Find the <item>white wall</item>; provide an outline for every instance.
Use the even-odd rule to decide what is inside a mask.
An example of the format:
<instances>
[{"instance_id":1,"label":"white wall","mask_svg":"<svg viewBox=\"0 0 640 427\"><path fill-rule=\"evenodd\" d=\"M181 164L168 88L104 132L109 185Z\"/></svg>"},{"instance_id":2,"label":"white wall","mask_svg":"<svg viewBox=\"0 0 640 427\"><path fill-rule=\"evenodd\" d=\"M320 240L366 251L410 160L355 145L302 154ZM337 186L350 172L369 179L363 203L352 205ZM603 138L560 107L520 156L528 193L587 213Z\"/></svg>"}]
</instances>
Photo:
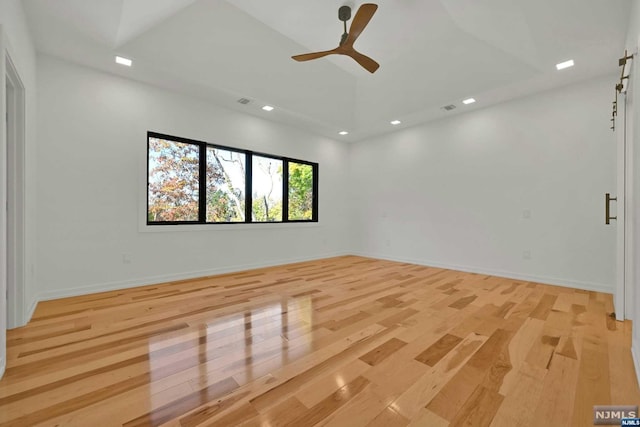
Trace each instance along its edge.
<instances>
[{"instance_id":1,"label":"white wall","mask_svg":"<svg viewBox=\"0 0 640 427\"><path fill-rule=\"evenodd\" d=\"M353 145L351 152L351 181L355 251L365 255L609 292L613 290L615 275L615 227L604 225L604 192L615 193L615 139L608 127L615 75L547 92L416 127ZM526 210L531 214L529 219L524 218ZM525 250L531 259L523 259Z\"/></svg>"},{"instance_id":2,"label":"white wall","mask_svg":"<svg viewBox=\"0 0 640 427\"><path fill-rule=\"evenodd\" d=\"M35 117L36 109L35 105L36 87L36 60L34 47L32 43L22 7L22 3L18 0L2 0L0 4L0 31L4 46L15 66L25 87L26 105L26 163L25 182L27 194L25 202L27 213L25 220L26 232L25 252L27 269L25 276L25 292L24 307L20 307L19 312L26 312L34 301L34 255L35 223L33 214L35 210L35 192L31 190L35 181L35 154L36 130ZM4 304L4 298L0 298L1 303L0 310L0 377L4 369L5 353L6 308ZM2 206L5 202L6 174L3 167L0 182L2 196ZM1 92L0 101L4 112L5 100L4 96L5 80L4 73L0 73ZM3 142L5 133L4 120L0 120L0 130ZM2 279L0 289L0 295L4 295L6 291L6 282ZM0 50L0 60L4 63L5 53ZM6 154L6 148L3 143L2 152ZM4 155L0 155L1 161L4 162ZM2 267L3 276L6 270ZM4 253L0 256L5 257Z\"/></svg>"},{"instance_id":3,"label":"white wall","mask_svg":"<svg viewBox=\"0 0 640 427\"><path fill-rule=\"evenodd\" d=\"M626 224L630 237L631 243L628 247L631 253L632 262L629 271L629 286L626 293L626 317L633 321L632 349L639 383L640 383L640 275L638 271L640 264L640 186L636 183L640 175L640 130L638 126L640 122L640 110L637 106L636 100L640 90L640 58L637 53L640 45L640 1L634 0L629 26L626 48L630 53L634 54L634 59L631 64L627 96L627 136L628 152L627 163L628 167L627 180L627 211Z\"/></svg>"},{"instance_id":4,"label":"white wall","mask_svg":"<svg viewBox=\"0 0 640 427\"><path fill-rule=\"evenodd\" d=\"M348 147L343 143L214 106L207 102L65 62L46 56L38 56L38 98L40 143L37 154L39 169L37 191L38 203L38 290L40 299L45 299L168 280L343 254L349 251L346 216ZM156 227L150 232L145 230L146 134L148 130L231 146L319 162L319 224L285 225L230 225L183 227L170 231ZM131 264L123 264L123 254L130 254Z\"/></svg>"}]
</instances>

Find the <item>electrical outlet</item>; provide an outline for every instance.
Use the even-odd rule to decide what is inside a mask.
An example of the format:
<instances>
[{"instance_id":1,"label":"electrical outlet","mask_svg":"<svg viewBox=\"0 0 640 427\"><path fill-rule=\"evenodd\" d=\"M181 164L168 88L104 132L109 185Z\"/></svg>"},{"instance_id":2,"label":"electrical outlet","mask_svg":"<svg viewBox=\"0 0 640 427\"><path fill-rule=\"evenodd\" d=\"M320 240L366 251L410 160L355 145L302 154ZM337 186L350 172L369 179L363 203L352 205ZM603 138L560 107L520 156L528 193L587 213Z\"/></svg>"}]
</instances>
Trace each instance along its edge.
<instances>
[{"instance_id":1,"label":"electrical outlet","mask_svg":"<svg viewBox=\"0 0 640 427\"><path fill-rule=\"evenodd\" d=\"M524 211L523 209L522 218L525 219L531 219L531 210L527 209L525 209Z\"/></svg>"},{"instance_id":2,"label":"electrical outlet","mask_svg":"<svg viewBox=\"0 0 640 427\"><path fill-rule=\"evenodd\" d=\"M522 258L525 260L530 260L532 258L530 250L524 250L522 254Z\"/></svg>"},{"instance_id":3,"label":"electrical outlet","mask_svg":"<svg viewBox=\"0 0 640 427\"><path fill-rule=\"evenodd\" d=\"M125 253L123 254L122 255L122 260L123 264L131 264L132 260L132 258L131 254Z\"/></svg>"}]
</instances>

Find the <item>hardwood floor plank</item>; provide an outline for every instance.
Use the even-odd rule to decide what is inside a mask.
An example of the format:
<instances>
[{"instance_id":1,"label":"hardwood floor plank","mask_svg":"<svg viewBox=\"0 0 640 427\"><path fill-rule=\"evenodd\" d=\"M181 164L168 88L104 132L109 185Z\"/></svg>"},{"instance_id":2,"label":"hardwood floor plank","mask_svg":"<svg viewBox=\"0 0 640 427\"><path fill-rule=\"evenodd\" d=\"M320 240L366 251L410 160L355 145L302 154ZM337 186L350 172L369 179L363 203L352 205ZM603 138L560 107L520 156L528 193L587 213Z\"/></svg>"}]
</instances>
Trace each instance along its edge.
<instances>
[{"instance_id":1,"label":"hardwood floor plank","mask_svg":"<svg viewBox=\"0 0 640 427\"><path fill-rule=\"evenodd\" d=\"M583 342L576 387L574 407L572 421L573 426L584 425L593 421L593 414L592 410L594 405L612 405L609 369L608 352L597 342L586 336ZM572 360L575 365L579 361Z\"/></svg>"},{"instance_id":2,"label":"hardwood floor plank","mask_svg":"<svg viewBox=\"0 0 640 427\"><path fill-rule=\"evenodd\" d=\"M398 313L388 317L378 322L380 324L386 327L390 327L398 324L418 313L417 309L407 308Z\"/></svg>"},{"instance_id":3,"label":"hardwood floor plank","mask_svg":"<svg viewBox=\"0 0 640 427\"><path fill-rule=\"evenodd\" d=\"M370 366L358 358L328 375L310 381L295 393L295 397L307 407L312 407L317 404L325 398L335 392L346 384L354 380L365 372Z\"/></svg>"},{"instance_id":4,"label":"hardwood floor plank","mask_svg":"<svg viewBox=\"0 0 640 427\"><path fill-rule=\"evenodd\" d=\"M491 427L526 427L540 425L554 425L552 424L546 424L538 418L536 411L537 406L543 391L543 383L547 370L534 367L523 362L520 366L519 370L515 372L514 380L506 394L499 393L505 397L491 423Z\"/></svg>"},{"instance_id":5,"label":"hardwood floor plank","mask_svg":"<svg viewBox=\"0 0 640 427\"><path fill-rule=\"evenodd\" d=\"M546 320L552 308L556 301L557 297L556 295L544 294L539 303L535 308L531 314L530 317L541 320Z\"/></svg>"},{"instance_id":6,"label":"hardwood floor plank","mask_svg":"<svg viewBox=\"0 0 640 427\"><path fill-rule=\"evenodd\" d=\"M638 387L637 378L626 373L634 371L634 363L632 357L629 353L628 348L631 342L631 335L632 331L629 323L625 322L619 322L616 334L618 338L617 340L608 340L609 354L609 368L611 388L611 398L612 404L629 405L636 404L632 402L640 402L640 390Z\"/></svg>"},{"instance_id":7,"label":"hardwood floor plank","mask_svg":"<svg viewBox=\"0 0 640 427\"><path fill-rule=\"evenodd\" d=\"M383 398L381 398L377 392L378 387L374 384L370 384L366 388L347 403L339 408L316 425L319 426L344 427L364 427L376 417L382 410L388 406L389 402Z\"/></svg>"},{"instance_id":8,"label":"hardwood floor plank","mask_svg":"<svg viewBox=\"0 0 640 427\"><path fill-rule=\"evenodd\" d=\"M547 369L550 365L558 344L561 337L558 335L554 335L557 331L551 330L546 325L542 333L534 342L525 360L532 365Z\"/></svg>"},{"instance_id":9,"label":"hardwood floor plank","mask_svg":"<svg viewBox=\"0 0 640 427\"><path fill-rule=\"evenodd\" d=\"M480 348L468 361L468 365L482 371L488 370L494 363L498 355L510 339L510 334L506 331L502 329L498 329L486 340Z\"/></svg>"},{"instance_id":10,"label":"hardwood floor plank","mask_svg":"<svg viewBox=\"0 0 640 427\"><path fill-rule=\"evenodd\" d=\"M507 396L512 388L516 386L519 376L519 371L525 360L527 355L536 341L542 333L544 322L540 320L531 318L527 318L508 344L508 348L510 359L513 369L505 375L500 391L503 396Z\"/></svg>"},{"instance_id":11,"label":"hardwood floor plank","mask_svg":"<svg viewBox=\"0 0 640 427\"><path fill-rule=\"evenodd\" d=\"M253 405L259 409L268 407L279 401L284 397L293 394L311 379L331 371L332 368L348 362L353 357L369 351L369 347L376 344L379 340L386 338L392 330L383 328L379 329L377 328L365 333L364 333L360 339L353 340L349 339L345 341L346 347L336 354L323 360L315 360L312 366L302 372L298 373L278 384L268 391L250 400Z\"/></svg>"},{"instance_id":12,"label":"hardwood floor plank","mask_svg":"<svg viewBox=\"0 0 640 427\"><path fill-rule=\"evenodd\" d=\"M546 425L555 425L570 426L574 407L575 392L569 391L575 390L579 370L579 366L577 361L561 356L556 356L553 361L545 377L542 385L542 389L534 415L536 422ZM580 425L592 425L593 419L592 407L587 407L579 404L584 413L579 414L578 418ZM553 392L562 388L569 392L559 394Z\"/></svg>"},{"instance_id":13,"label":"hardwood floor plank","mask_svg":"<svg viewBox=\"0 0 640 427\"><path fill-rule=\"evenodd\" d=\"M409 425L409 420L401 415L390 407L387 407L366 426L371 427L403 427Z\"/></svg>"},{"instance_id":14,"label":"hardwood floor plank","mask_svg":"<svg viewBox=\"0 0 640 427\"><path fill-rule=\"evenodd\" d=\"M472 295L470 296L464 297L450 304L449 307L459 309L466 307L466 306L474 301L477 297L476 295Z\"/></svg>"},{"instance_id":15,"label":"hardwood floor plank","mask_svg":"<svg viewBox=\"0 0 640 427\"><path fill-rule=\"evenodd\" d=\"M465 403L480 384L485 374L476 368L465 365L446 384L431 401L427 404L425 408L447 421L452 421Z\"/></svg>"},{"instance_id":16,"label":"hardwood floor plank","mask_svg":"<svg viewBox=\"0 0 640 427\"><path fill-rule=\"evenodd\" d=\"M462 338L450 334L446 334L414 359L418 361L432 367L436 365L439 361L462 341Z\"/></svg>"},{"instance_id":17,"label":"hardwood floor plank","mask_svg":"<svg viewBox=\"0 0 640 427\"><path fill-rule=\"evenodd\" d=\"M220 427L237 426L245 424L248 421L260 415L250 403L246 403L241 406L224 414L225 415L214 420L209 419L214 414L202 414L206 416L203 420L199 417L195 418L191 418L191 415L180 420L180 427L187 427L205 425L208 427Z\"/></svg>"},{"instance_id":18,"label":"hardwood floor plank","mask_svg":"<svg viewBox=\"0 0 640 427\"><path fill-rule=\"evenodd\" d=\"M448 427L451 425L448 421L441 418L437 415L426 409L422 409L417 417L412 420L409 425L411 427Z\"/></svg>"},{"instance_id":19,"label":"hardwood floor plank","mask_svg":"<svg viewBox=\"0 0 640 427\"><path fill-rule=\"evenodd\" d=\"M273 406L263 413L253 418L242 424L246 426L281 426L296 425L294 423L301 414L302 414L309 410L299 401L295 397L291 397ZM254 411L253 405L250 404Z\"/></svg>"},{"instance_id":20,"label":"hardwood floor plank","mask_svg":"<svg viewBox=\"0 0 640 427\"><path fill-rule=\"evenodd\" d=\"M366 354L360 357L360 361L361 360L370 365L374 366L384 360L388 357L392 355L398 350L408 344L407 343L396 338L393 338Z\"/></svg>"},{"instance_id":21,"label":"hardwood floor plank","mask_svg":"<svg viewBox=\"0 0 640 427\"><path fill-rule=\"evenodd\" d=\"M457 426L471 425L481 427L489 426L491 423L498 409L501 405L503 400L503 396L480 385L470 397L450 424Z\"/></svg>"},{"instance_id":22,"label":"hardwood floor plank","mask_svg":"<svg viewBox=\"0 0 640 427\"><path fill-rule=\"evenodd\" d=\"M424 406L428 404L443 387L462 367L486 341L486 337L481 336L474 334L470 334L461 341L459 345L447 354L436 366L432 368L414 382L399 398L394 401L394 409L404 416L410 419L414 418Z\"/></svg>"},{"instance_id":23,"label":"hardwood floor plank","mask_svg":"<svg viewBox=\"0 0 640 427\"><path fill-rule=\"evenodd\" d=\"M338 409L346 404L363 390L370 382L365 378L360 376L350 382L342 387L337 391L298 416L291 421L283 425L295 427L307 425L312 426L322 421Z\"/></svg>"},{"instance_id":24,"label":"hardwood floor plank","mask_svg":"<svg viewBox=\"0 0 640 427\"><path fill-rule=\"evenodd\" d=\"M240 386L231 378L227 378L206 388L180 398L171 403L154 410L151 412L125 423L123 427L137 427L151 425L159 425L178 417L204 404L212 401L230 393Z\"/></svg>"}]
</instances>

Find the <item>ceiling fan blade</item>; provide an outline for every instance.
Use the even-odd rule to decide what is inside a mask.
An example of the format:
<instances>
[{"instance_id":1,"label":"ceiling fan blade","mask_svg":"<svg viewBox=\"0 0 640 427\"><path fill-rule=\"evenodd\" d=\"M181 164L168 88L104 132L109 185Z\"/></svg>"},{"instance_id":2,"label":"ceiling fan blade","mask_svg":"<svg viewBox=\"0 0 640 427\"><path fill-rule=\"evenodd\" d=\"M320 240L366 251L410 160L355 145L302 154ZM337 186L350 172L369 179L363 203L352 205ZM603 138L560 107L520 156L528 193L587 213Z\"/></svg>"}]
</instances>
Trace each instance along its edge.
<instances>
[{"instance_id":1,"label":"ceiling fan blade","mask_svg":"<svg viewBox=\"0 0 640 427\"><path fill-rule=\"evenodd\" d=\"M375 13L378 7L376 4L364 3L358 10L354 18L349 30L348 36L344 44L344 45L348 46L352 46L361 33L368 24L371 19Z\"/></svg>"},{"instance_id":2,"label":"ceiling fan blade","mask_svg":"<svg viewBox=\"0 0 640 427\"><path fill-rule=\"evenodd\" d=\"M379 68L379 64L376 61L365 55L360 53L353 49L349 49L345 54L351 57L356 61L364 68L371 73L373 73Z\"/></svg>"},{"instance_id":3,"label":"ceiling fan blade","mask_svg":"<svg viewBox=\"0 0 640 427\"><path fill-rule=\"evenodd\" d=\"M325 56L336 53L337 53L335 48L333 50L304 54L292 56L292 60L293 59L300 62L305 61L311 60L324 57Z\"/></svg>"}]
</instances>

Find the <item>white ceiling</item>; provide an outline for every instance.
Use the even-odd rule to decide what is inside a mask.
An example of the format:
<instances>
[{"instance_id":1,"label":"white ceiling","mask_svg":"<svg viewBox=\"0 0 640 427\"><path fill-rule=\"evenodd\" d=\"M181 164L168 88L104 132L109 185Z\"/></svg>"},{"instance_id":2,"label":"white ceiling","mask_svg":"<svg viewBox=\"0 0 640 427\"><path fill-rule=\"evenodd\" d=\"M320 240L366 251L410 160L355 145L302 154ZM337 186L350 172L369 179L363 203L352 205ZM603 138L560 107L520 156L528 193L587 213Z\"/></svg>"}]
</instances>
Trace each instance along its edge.
<instances>
[{"instance_id":1,"label":"white ceiling","mask_svg":"<svg viewBox=\"0 0 640 427\"><path fill-rule=\"evenodd\" d=\"M369 73L348 57L336 56L300 63L291 60L292 55L336 48L343 29L336 13L344 3L356 11L362 1L343 0L23 0L38 51L103 70L208 99L217 104L293 125L334 138L354 141L395 130L388 121L400 118L403 127L485 106L618 70L617 60L622 54L632 0L374 0L380 7L356 44L356 48L382 65L374 75ZM113 63L115 53L135 60L130 70ZM555 63L574 58L576 67L558 73ZM475 97L478 103L463 107L461 99ZM268 102L277 109L267 114L259 108ZM452 112L445 112L440 107L451 103L459 107ZM243 106L235 101L242 96L254 102ZM343 138L336 133L347 129L351 134Z\"/></svg>"}]
</instances>

